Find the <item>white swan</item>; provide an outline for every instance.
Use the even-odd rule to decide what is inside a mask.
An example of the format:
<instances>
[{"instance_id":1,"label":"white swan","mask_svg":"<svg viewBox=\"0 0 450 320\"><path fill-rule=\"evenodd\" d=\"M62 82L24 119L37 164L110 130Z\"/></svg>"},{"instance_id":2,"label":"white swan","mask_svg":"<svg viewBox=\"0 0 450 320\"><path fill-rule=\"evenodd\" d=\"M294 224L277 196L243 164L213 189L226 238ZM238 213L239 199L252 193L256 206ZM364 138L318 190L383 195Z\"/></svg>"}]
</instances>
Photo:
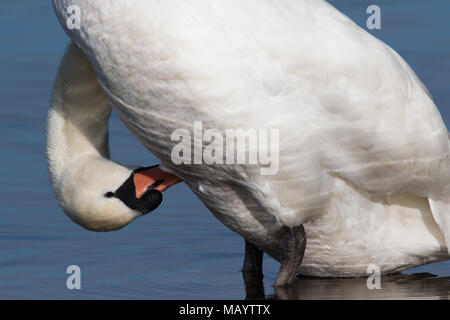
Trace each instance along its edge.
<instances>
[{"instance_id":1,"label":"white swan","mask_svg":"<svg viewBox=\"0 0 450 320\"><path fill-rule=\"evenodd\" d=\"M161 160L164 169L145 173L151 177L139 185L143 194L162 174L167 187L183 179L219 220L247 240L244 270L261 271L262 250L282 263L276 285L290 284L296 273L318 276L365 276L369 264L376 264L386 273L449 258L450 238L450 145L448 131L427 90L404 60L386 45L371 36L326 2L319 0L164 0L124 0L112 1L53 0L56 14L72 42L62 63L54 90L48 126L48 149L49 169L58 199L71 218L88 229L111 230L123 227L141 214L136 208L137 191L130 179L135 175L131 170L107 159L107 124L111 105L134 136ZM228 128L280 128L280 169L276 175L261 176L257 167L248 165L175 165L171 160L171 151L175 144L170 138L175 129L192 127L195 120L203 121L205 126L223 131ZM68 29L67 7L77 5L81 13L80 29ZM160 196L154 195L139 204L147 211L157 206ZM113 195L119 188L126 193L121 199ZM301 265L305 243L305 231L308 245Z\"/></svg>"}]
</instances>

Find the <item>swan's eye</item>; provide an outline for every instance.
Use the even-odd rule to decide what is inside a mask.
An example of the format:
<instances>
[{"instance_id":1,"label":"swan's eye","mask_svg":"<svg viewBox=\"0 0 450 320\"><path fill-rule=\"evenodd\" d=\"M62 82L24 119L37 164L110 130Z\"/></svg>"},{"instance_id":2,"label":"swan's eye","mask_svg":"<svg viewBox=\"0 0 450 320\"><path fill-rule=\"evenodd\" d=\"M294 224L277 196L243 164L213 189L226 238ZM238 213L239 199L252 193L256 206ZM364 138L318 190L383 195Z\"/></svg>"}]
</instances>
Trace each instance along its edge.
<instances>
[{"instance_id":1,"label":"swan's eye","mask_svg":"<svg viewBox=\"0 0 450 320\"><path fill-rule=\"evenodd\" d=\"M108 193L104 194L104 197L107 198L112 198L116 195L115 194L114 192L106 192Z\"/></svg>"}]
</instances>

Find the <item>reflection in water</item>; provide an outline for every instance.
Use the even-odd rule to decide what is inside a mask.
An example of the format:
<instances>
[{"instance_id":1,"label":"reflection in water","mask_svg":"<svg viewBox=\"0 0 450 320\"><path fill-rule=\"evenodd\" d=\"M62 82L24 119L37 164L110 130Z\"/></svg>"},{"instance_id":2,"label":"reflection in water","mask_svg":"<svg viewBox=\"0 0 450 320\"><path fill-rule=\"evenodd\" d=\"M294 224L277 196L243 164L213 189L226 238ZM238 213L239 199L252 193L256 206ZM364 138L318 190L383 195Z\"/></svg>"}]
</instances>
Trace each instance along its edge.
<instances>
[{"instance_id":1,"label":"reflection in water","mask_svg":"<svg viewBox=\"0 0 450 320\"><path fill-rule=\"evenodd\" d=\"M408 275L400 274L381 276L381 290L369 290L367 287L367 278L327 278L299 277L294 286L283 288L275 288L275 294L267 297L265 295L264 287L262 277L256 274L243 273L243 277L246 289L246 299L279 299L283 300L330 299L450 299L450 277L438 277L432 274L426 273L419 273Z\"/></svg>"},{"instance_id":2,"label":"reflection in water","mask_svg":"<svg viewBox=\"0 0 450 320\"><path fill-rule=\"evenodd\" d=\"M263 276L262 275L258 273L248 272L242 272L246 293L246 300L262 300L266 299L263 280Z\"/></svg>"}]
</instances>

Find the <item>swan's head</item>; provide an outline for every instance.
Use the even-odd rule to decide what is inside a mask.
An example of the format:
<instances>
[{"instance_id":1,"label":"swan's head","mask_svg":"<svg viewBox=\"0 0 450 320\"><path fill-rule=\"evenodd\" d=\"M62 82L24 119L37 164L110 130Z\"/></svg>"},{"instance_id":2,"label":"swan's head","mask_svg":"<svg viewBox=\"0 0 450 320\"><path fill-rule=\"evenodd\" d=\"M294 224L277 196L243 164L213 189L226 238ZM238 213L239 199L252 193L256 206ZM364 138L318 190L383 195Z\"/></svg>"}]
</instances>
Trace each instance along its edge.
<instances>
[{"instance_id":1,"label":"swan's head","mask_svg":"<svg viewBox=\"0 0 450 320\"><path fill-rule=\"evenodd\" d=\"M181 181L172 175L164 172L158 166L138 169L133 171L111 162L107 165L103 162L97 166L91 161L88 166L81 166L73 171L67 170L55 187L56 193L63 209L72 220L86 229L99 232L113 231L118 230L126 226L136 219L156 209L161 204L163 197L161 193L171 185ZM84 172L76 172L80 170Z\"/></svg>"}]
</instances>

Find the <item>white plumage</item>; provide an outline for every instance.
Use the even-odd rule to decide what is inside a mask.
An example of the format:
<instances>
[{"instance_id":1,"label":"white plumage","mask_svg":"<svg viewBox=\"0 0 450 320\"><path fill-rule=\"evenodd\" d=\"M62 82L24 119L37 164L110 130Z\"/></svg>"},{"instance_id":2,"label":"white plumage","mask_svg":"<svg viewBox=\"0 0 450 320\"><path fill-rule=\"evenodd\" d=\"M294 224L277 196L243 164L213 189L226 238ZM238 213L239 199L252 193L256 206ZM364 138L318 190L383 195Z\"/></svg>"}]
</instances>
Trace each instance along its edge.
<instances>
[{"instance_id":1,"label":"white plumage","mask_svg":"<svg viewBox=\"0 0 450 320\"><path fill-rule=\"evenodd\" d=\"M368 264L378 264L384 272L391 272L426 263L447 259L450 246L450 145L448 131L427 90L404 60L385 44L371 36L327 3L320 0L132 0L110 1L54 0L55 10L68 35L85 53L109 102L125 124L146 147L160 158L166 168L183 179L214 214L226 225L277 258L277 248L273 238L280 227L304 224L308 243L301 272L305 274L321 276L356 276L366 274ZM280 171L274 176L261 176L256 166L174 165L169 158L174 144L170 139L171 133L178 128L192 129L194 121L202 121L206 128L280 129ZM70 4L81 7L81 30L68 30L66 9Z\"/></svg>"}]
</instances>

